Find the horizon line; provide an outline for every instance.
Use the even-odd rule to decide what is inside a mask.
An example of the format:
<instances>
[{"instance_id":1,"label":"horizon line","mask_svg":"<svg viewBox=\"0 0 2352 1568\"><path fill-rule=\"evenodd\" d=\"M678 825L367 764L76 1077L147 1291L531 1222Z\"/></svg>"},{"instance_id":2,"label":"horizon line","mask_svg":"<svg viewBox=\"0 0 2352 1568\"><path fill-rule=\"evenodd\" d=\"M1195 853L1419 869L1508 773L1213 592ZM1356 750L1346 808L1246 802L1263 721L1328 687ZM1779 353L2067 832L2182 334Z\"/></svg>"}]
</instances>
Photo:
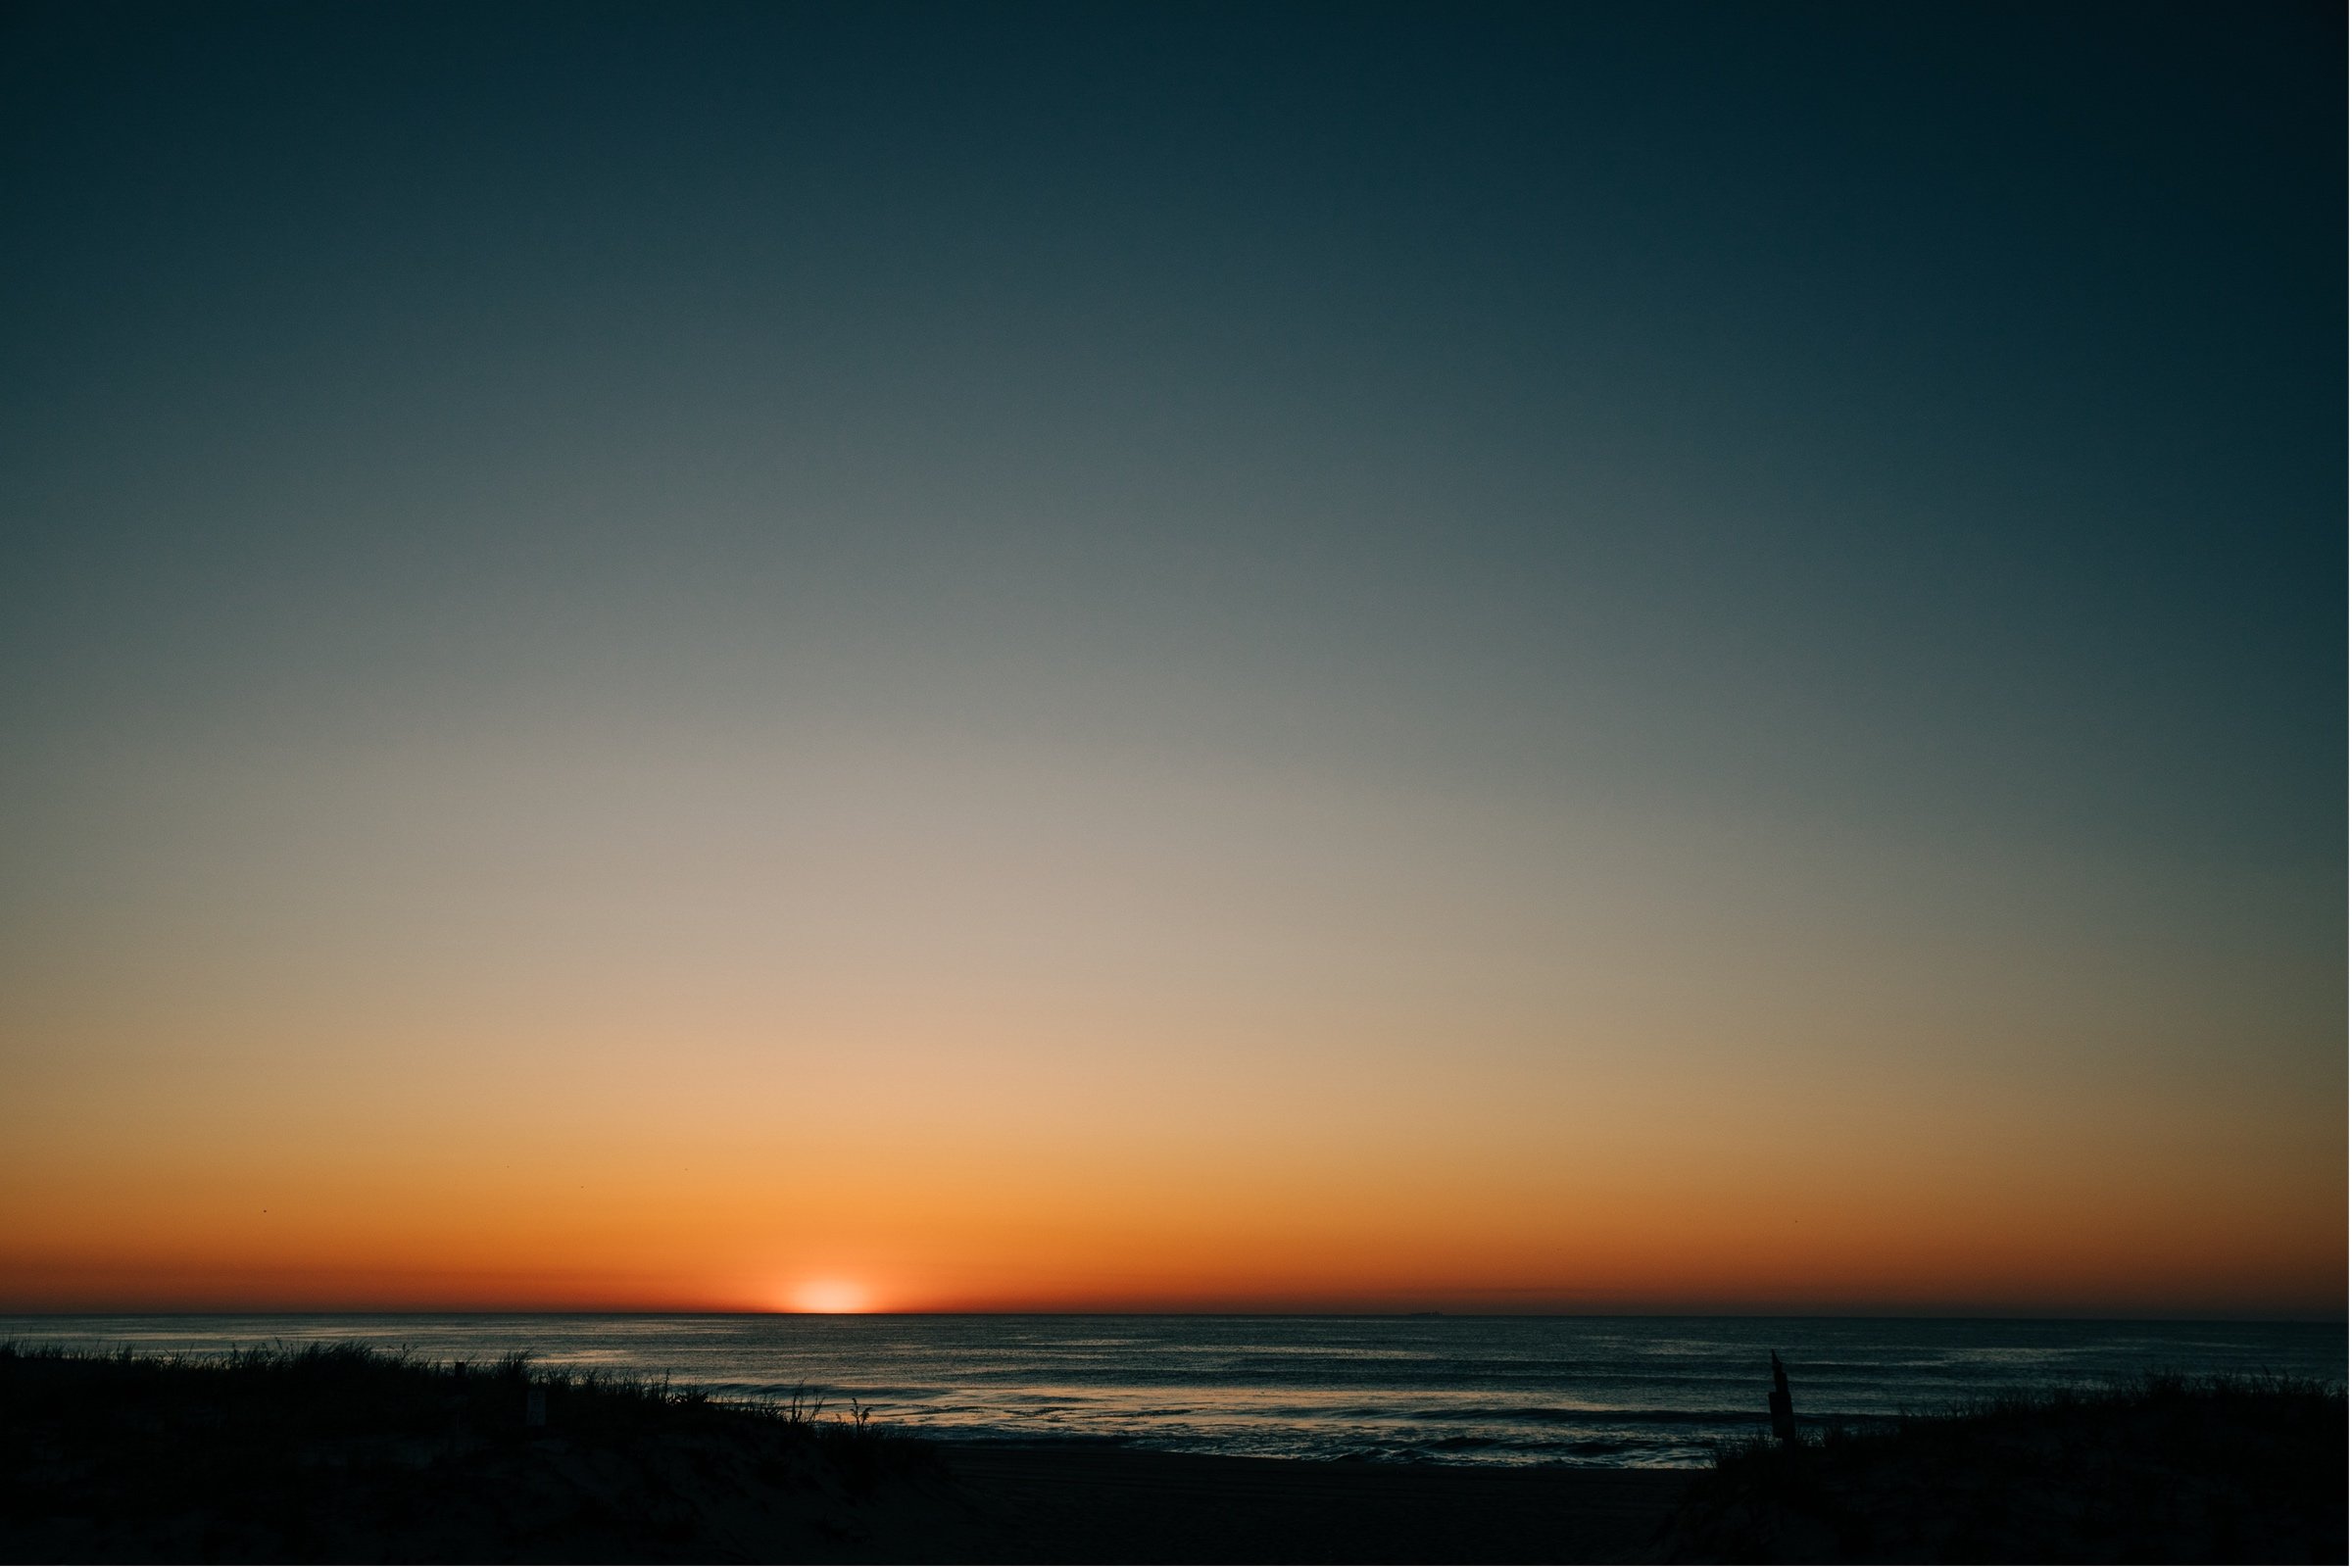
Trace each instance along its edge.
<instances>
[{"instance_id":1,"label":"horizon line","mask_svg":"<svg viewBox=\"0 0 2352 1568\"><path fill-rule=\"evenodd\" d=\"M2025 1307L1794 1308L1700 1309L1685 1307L1522 1310L1125 1307L873 1309L833 1312L753 1307L700 1307L409 1305L391 1306L57 1306L26 1308L0 1305L0 1317L644 1317L906 1318L1049 1317L1382 1319L1386 1320L1614 1318L1897 1321L2024 1321L2352 1324L2352 1305L2330 1311L2288 1308L2224 1314L2205 1310L2167 1311Z\"/></svg>"}]
</instances>

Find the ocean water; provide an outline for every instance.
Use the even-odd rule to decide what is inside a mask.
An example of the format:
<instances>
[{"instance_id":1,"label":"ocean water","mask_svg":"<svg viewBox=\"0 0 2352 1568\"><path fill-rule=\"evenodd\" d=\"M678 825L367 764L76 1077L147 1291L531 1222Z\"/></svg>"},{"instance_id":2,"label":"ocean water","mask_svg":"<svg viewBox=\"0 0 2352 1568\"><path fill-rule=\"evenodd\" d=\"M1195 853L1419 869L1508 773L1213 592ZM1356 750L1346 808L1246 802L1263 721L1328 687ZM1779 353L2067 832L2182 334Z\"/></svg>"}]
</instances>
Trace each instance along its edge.
<instances>
[{"instance_id":1,"label":"ocean water","mask_svg":"<svg viewBox=\"0 0 2352 1568\"><path fill-rule=\"evenodd\" d=\"M0 1316L0 1341L214 1354L234 1346L349 1341L477 1362L521 1349L551 1366L660 1376L732 1399L779 1399L805 1389L843 1409L853 1397L883 1420L970 1440L1111 1442L1173 1449L1303 1457L1683 1467L1707 1462L1710 1443L1759 1433L1766 1418L1769 1350L1784 1356L1800 1419L1856 1423L2006 1390L2098 1383L2149 1371L2283 1373L2345 1382L2345 1324L1797 1318L1507 1317L319 1315Z\"/></svg>"}]
</instances>

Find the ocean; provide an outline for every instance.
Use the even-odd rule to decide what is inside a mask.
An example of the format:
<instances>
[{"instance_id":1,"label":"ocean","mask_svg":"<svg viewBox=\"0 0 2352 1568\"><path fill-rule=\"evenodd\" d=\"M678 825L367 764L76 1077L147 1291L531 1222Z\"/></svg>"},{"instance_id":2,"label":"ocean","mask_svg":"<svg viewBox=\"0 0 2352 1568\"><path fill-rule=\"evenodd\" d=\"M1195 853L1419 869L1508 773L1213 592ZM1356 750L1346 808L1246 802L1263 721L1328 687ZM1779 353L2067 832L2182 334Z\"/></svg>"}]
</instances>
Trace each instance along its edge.
<instances>
[{"instance_id":1,"label":"ocean","mask_svg":"<svg viewBox=\"0 0 2352 1568\"><path fill-rule=\"evenodd\" d=\"M960 1439L1117 1443L1168 1449L1312 1458L1668 1467L1705 1464L1713 1443L1755 1435L1765 1423L1770 1350L1785 1358L1800 1419L1857 1423L2009 1390L2096 1384L2159 1369L2192 1374L2269 1372L2345 1382L2345 1324L1805 1318L1138 1316L446 1315L214 1315L0 1316L0 1342L204 1353L244 1346L353 1340L440 1359L487 1360L524 1349L549 1366L662 1377L729 1399L783 1399L802 1390L845 1413L854 1399L880 1420Z\"/></svg>"}]
</instances>

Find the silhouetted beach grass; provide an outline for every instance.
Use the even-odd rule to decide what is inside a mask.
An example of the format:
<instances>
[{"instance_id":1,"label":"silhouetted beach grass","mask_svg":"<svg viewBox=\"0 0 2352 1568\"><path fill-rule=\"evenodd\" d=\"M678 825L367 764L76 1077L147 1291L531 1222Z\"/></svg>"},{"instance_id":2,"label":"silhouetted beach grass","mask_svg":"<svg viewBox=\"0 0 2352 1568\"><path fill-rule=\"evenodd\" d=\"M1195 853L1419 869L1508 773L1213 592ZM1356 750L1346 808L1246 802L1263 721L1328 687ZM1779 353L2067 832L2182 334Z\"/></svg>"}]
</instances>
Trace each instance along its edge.
<instances>
[{"instance_id":1,"label":"silhouetted beach grass","mask_svg":"<svg viewBox=\"0 0 2352 1568\"><path fill-rule=\"evenodd\" d=\"M832 1555L860 1537L878 1491L936 1492L940 1466L930 1446L871 1426L855 1406L840 1419L806 1396L775 1405L722 1403L662 1381L537 1366L522 1352L471 1367L348 1345L248 1348L215 1357L76 1353L0 1345L0 1549L9 1559L666 1559L773 1554L798 1544L810 1555Z\"/></svg>"},{"instance_id":2,"label":"silhouetted beach grass","mask_svg":"<svg viewBox=\"0 0 2352 1568\"><path fill-rule=\"evenodd\" d=\"M1722 1447L1715 1466L1695 1482L1664 1538L1668 1556L1683 1561L2099 1562L2344 1562L2347 1554L2346 1402L2341 1387L2283 1376L2196 1377L2159 1374L2103 1387L2012 1392L1867 1426L1814 1430L1792 1448L1761 1441Z\"/></svg>"}]
</instances>

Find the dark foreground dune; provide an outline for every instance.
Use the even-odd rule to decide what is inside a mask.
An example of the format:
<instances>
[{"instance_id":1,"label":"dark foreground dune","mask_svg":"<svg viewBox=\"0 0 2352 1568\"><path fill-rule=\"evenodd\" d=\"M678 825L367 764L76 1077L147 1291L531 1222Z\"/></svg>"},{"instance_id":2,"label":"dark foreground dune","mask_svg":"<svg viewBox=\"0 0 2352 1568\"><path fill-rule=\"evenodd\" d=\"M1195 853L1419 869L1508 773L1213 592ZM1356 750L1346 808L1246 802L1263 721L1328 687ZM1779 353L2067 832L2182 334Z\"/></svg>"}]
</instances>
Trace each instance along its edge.
<instances>
[{"instance_id":1,"label":"dark foreground dune","mask_svg":"<svg viewBox=\"0 0 2352 1568\"><path fill-rule=\"evenodd\" d=\"M1829 1436L1791 1450L1762 1446L1725 1455L1694 1482L1657 1549L1670 1560L1776 1562L2346 1562L2348 1545L2346 1402L2341 1391L2285 1380L2153 1378L2124 1389L2019 1396L1941 1415L1906 1419L1884 1431Z\"/></svg>"},{"instance_id":2,"label":"dark foreground dune","mask_svg":"<svg viewBox=\"0 0 2352 1568\"><path fill-rule=\"evenodd\" d=\"M2343 1397L2304 1389L2166 1385L2109 1400L2039 1400L1787 1452L1737 1453L1711 1473L1321 1463L1162 1453L1111 1446L929 1444L808 1410L749 1411L641 1384L532 1372L517 1359L461 1371L350 1348L247 1354L228 1364L0 1350L0 1558L15 1561L585 1561L1352 1562L2345 1560Z\"/></svg>"}]
</instances>

